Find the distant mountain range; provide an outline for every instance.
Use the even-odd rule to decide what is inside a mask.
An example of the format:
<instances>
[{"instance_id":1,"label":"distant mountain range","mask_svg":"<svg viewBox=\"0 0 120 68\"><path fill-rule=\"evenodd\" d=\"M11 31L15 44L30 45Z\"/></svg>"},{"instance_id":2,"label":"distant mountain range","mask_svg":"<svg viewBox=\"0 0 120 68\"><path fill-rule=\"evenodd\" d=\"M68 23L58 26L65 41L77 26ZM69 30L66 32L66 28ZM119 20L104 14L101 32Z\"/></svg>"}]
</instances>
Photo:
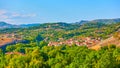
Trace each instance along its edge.
<instances>
[{"instance_id":1,"label":"distant mountain range","mask_svg":"<svg viewBox=\"0 0 120 68\"><path fill-rule=\"evenodd\" d=\"M39 26L41 24L27 24L15 25L4 22L0 22L0 29L9 28L25 28L35 26Z\"/></svg>"},{"instance_id":2,"label":"distant mountain range","mask_svg":"<svg viewBox=\"0 0 120 68\"><path fill-rule=\"evenodd\" d=\"M18 26L16 25L9 24L5 22L0 22L0 26L1 30L3 28L16 28Z\"/></svg>"},{"instance_id":3,"label":"distant mountain range","mask_svg":"<svg viewBox=\"0 0 120 68\"><path fill-rule=\"evenodd\" d=\"M120 22L120 18L115 18L117 19L98 19L90 21L84 20L79 21L81 22L77 22L73 23L76 24L79 25L77 24L82 25L88 23L100 23L109 24L116 23ZM0 22L0 29L9 28L25 28L35 26L39 26L41 24L29 24L15 25L9 24L5 22ZM61 22L61 25L62 23L65 27L65 23ZM58 23L60 23L59 21ZM72 22L71 24L73 24ZM54 23L53 22L53 24L54 24ZM56 24L56 23L55 22L55 24Z\"/></svg>"},{"instance_id":4,"label":"distant mountain range","mask_svg":"<svg viewBox=\"0 0 120 68\"><path fill-rule=\"evenodd\" d=\"M120 22L120 18L115 18L117 19L98 19L90 21L84 20L79 21L81 22L76 22L76 24L82 25L88 23L100 23L109 24L116 23Z\"/></svg>"}]
</instances>

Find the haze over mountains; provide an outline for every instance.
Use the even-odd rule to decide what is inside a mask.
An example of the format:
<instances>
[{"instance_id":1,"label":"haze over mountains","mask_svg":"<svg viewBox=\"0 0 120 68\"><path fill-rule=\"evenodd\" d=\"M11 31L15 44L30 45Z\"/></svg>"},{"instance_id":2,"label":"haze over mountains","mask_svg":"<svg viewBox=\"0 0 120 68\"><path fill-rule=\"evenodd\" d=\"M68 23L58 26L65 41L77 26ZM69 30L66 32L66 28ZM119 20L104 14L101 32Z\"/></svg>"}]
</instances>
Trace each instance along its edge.
<instances>
[{"instance_id":1,"label":"haze over mountains","mask_svg":"<svg viewBox=\"0 0 120 68\"><path fill-rule=\"evenodd\" d=\"M3 28L1 29L8 28L23 28L35 26L38 26L40 24L27 24L15 25L4 22L0 22L0 29Z\"/></svg>"},{"instance_id":2,"label":"haze over mountains","mask_svg":"<svg viewBox=\"0 0 120 68\"><path fill-rule=\"evenodd\" d=\"M76 22L76 24L80 24L81 25L87 23L100 23L109 24L116 23L120 22L120 18L117 18L113 19L97 19L89 21L87 20L81 20L80 22Z\"/></svg>"},{"instance_id":3,"label":"haze over mountains","mask_svg":"<svg viewBox=\"0 0 120 68\"><path fill-rule=\"evenodd\" d=\"M120 18L115 18L115 19L96 19L97 20L87 21L87 20L81 20L80 22L76 22L74 24L79 24L79 25L82 25L86 23L104 23L104 24L112 24L112 23L117 23L120 22ZM13 25L13 24L10 24L5 22L0 22L0 30L2 28L3 29L3 28L26 28L26 27L39 26L40 24L37 24L35 23L35 24L21 24L21 25ZM64 22L58 22L58 23L64 23ZM73 24L73 23L72 24Z\"/></svg>"},{"instance_id":4,"label":"haze over mountains","mask_svg":"<svg viewBox=\"0 0 120 68\"><path fill-rule=\"evenodd\" d=\"M15 27L15 25L9 24L5 22L0 22L0 28L11 28Z\"/></svg>"}]
</instances>

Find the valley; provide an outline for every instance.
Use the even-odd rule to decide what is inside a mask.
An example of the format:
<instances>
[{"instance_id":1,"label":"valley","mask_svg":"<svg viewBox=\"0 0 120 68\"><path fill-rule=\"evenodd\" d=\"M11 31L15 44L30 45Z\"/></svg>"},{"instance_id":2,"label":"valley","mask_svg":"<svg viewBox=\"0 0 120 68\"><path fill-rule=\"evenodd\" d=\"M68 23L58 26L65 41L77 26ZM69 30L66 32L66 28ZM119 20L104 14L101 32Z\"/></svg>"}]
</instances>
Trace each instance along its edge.
<instances>
[{"instance_id":1,"label":"valley","mask_svg":"<svg viewBox=\"0 0 120 68\"><path fill-rule=\"evenodd\" d=\"M52 23L38 24L37 26L33 24L33 26L25 25L29 27L25 28L27 27L11 28L5 28L0 30L0 47L5 46L3 45L9 44L16 43L16 44L23 40L36 41L44 41L48 43L48 46L54 46L67 45L71 46L72 45L83 46L87 46L89 48L95 49L96 46L98 46L100 47L104 45L107 45L107 43L114 44L116 45L117 44L119 45L116 40L118 39L113 38L113 34L117 32L119 33L120 24L116 22L119 22L120 20L119 18L116 19L101 19L90 21L85 22L81 21L80 23L83 23L78 25L78 21L77 23L70 23L72 24L61 22L56 23ZM4 24L2 21L1 25L8 26L8 24L4 22ZM116 43L114 42L115 40L116 42ZM110 23L113 22L112 24ZM10 23L9 25L11 26ZM112 40L109 40L110 39ZM112 43L113 42L115 43Z\"/></svg>"},{"instance_id":2,"label":"valley","mask_svg":"<svg viewBox=\"0 0 120 68\"><path fill-rule=\"evenodd\" d=\"M64 67L63 68L67 67L70 68L71 66L75 68L81 67L84 66L85 68L88 67L88 68L91 67L91 68L97 66L102 67L102 64L103 63L107 65L103 65L105 67L116 67L119 63L120 44L120 22L113 22L114 20L113 18L111 22L111 19L106 19L108 20L97 20L99 21L94 20L89 22L81 21L82 23L83 24L73 23L58 22L54 23L46 23L33 26L29 25L24 25L28 27L10 28L8 27L0 29L0 58L3 58L1 59L0 60L0 66L1 68L12 67L18 67L16 66L17 64L20 68L24 68L24 66L30 66L27 68L32 67L29 65L33 65L35 67L45 68L49 68L53 67L54 68L58 68L55 66L59 66L60 68ZM20 67L18 64L18 63L21 65ZM109 66L112 64L113 64L113 66ZM106 62L103 61L106 60ZM112 59L113 61L110 60ZM14 64L9 64L12 63Z\"/></svg>"}]
</instances>

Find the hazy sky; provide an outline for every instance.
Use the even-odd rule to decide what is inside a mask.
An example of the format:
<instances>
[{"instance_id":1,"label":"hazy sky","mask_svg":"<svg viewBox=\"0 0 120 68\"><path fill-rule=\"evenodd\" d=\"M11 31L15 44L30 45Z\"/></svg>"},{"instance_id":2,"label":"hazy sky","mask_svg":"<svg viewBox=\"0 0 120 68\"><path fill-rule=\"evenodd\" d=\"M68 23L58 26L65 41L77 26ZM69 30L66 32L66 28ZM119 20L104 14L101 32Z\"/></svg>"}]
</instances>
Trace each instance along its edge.
<instances>
[{"instance_id":1,"label":"hazy sky","mask_svg":"<svg viewBox=\"0 0 120 68\"><path fill-rule=\"evenodd\" d=\"M82 20L91 20L95 19L112 18L120 18L120 0L0 0L0 21L3 21L14 24L18 24L35 23L39 23L56 22L76 22Z\"/></svg>"}]
</instances>

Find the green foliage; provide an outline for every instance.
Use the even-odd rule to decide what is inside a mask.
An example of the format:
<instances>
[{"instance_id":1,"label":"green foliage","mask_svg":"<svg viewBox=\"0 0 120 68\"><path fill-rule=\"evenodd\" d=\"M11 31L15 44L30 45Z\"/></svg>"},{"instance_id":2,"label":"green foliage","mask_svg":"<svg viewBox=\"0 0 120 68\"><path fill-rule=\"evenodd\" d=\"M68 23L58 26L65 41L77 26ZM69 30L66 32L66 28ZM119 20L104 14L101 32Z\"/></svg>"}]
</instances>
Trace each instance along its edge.
<instances>
[{"instance_id":1,"label":"green foliage","mask_svg":"<svg viewBox=\"0 0 120 68\"><path fill-rule=\"evenodd\" d=\"M11 50L12 44L10 48L6 47L9 49L6 51L11 51L14 53L12 54L5 54L1 52L0 55L0 64L1 68L7 68L5 67L16 68L107 68L105 67L114 68L119 68L120 66L120 48L118 48L114 45L112 45L104 47L98 51L93 50L89 49L85 46L74 46L76 45L70 46L46 46L46 44L43 40L39 45L43 46L41 47L37 46L33 46L33 43L28 45L27 43L26 45L20 44L16 44L16 46L18 49L18 50L15 49L17 48L12 49ZM25 52L24 54L17 54L13 52L16 52L23 53L19 50L20 49L22 48Z\"/></svg>"}]
</instances>

